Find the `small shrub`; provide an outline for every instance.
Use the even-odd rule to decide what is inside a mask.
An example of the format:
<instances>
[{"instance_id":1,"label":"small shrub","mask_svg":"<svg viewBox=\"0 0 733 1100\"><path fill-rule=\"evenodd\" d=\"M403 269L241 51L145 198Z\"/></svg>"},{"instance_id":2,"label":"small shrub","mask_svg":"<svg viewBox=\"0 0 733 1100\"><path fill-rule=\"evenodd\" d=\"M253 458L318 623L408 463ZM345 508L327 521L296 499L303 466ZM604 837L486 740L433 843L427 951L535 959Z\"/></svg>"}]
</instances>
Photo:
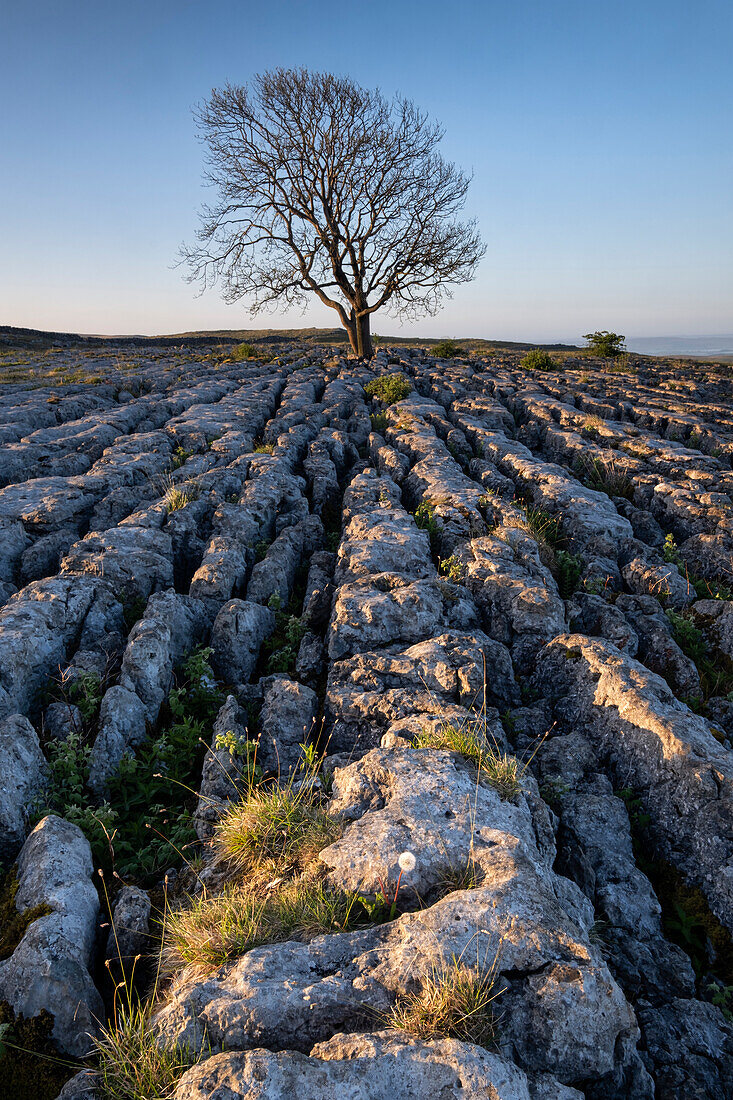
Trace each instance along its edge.
<instances>
[{"instance_id":1,"label":"small shrub","mask_svg":"<svg viewBox=\"0 0 733 1100\"><path fill-rule=\"evenodd\" d=\"M431 353L434 357L444 359L450 359L459 357L465 353L456 341L448 339L448 340L439 341L430 348Z\"/></svg>"},{"instance_id":2,"label":"small shrub","mask_svg":"<svg viewBox=\"0 0 733 1100\"><path fill-rule=\"evenodd\" d=\"M371 427L373 432L383 434L386 432L388 425L388 420L386 414L382 413L370 414Z\"/></svg>"},{"instance_id":3,"label":"small shrub","mask_svg":"<svg viewBox=\"0 0 733 1100\"><path fill-rule=\"evenodd\" d=\"M407 1032L422 1040L443 1037L448 1037L490 1048L496 1040L498 1020L493 1007L495 1000L505 991L505 987L499 988L496 962L486 970L469 967L454 957L451 964L423 978L419 992L406 995L399 1000L384 1021L387 1025Z\"/></svg>"},{"instance_id":4,"label":"small shrub","mask_svg":"<svg viewBox=\"0 0 733 1100\"><path fill-rule=\"evenodd\" d=\"M625 336L605 330L601 330L592 333L584 334L583 338L587 341L588 350L600 357L608 357L613 358L621 355L624 347Z\"/></svg>"},{"instance_id":5,"label":"small shrub","mask_svg":"<svg viewBox=\"0 0 733 1100\"><path fill-rule=\"evenodd\" d=\"M238 345L230 352L229 357L235 361L249 360L259 358L258 351L256 347L250 343L245 342Z\"/></svg>"},{"instance_id":6,"label":"small shrub","mask_svg":"<svg viewBox=\"0 0 733 1100\"><path fill-rule=\"evenodd\" d=\"M272 455L274 448L274 444L270 443L269 444L261 443L255 446L253 453L258 454L263 454Z\"/></svg>"},{"instance_id":7,"label":"small shrub","mask_svg":"<svg viewBox=\"0 0 733 1100\"><path fill-rule=\"evenodd\" d=\"M401 371L390 375L383 375L369 382L364 389L365 395L370 398L377 398L388 406L404 399L412 392L412 385Z\"/></svg>"},{"instance_id":8,"label":"small shrub","mask_svg":"<svg viewBox=\"0 0 733 1100\"><path fill-rule=\"evenodd\" d=\"M529 370L554 371L561 369L560 364L554 360L548 352L540 348L535 348L528 352L520 361L519 366L524 369Z\"/></svg>"}]
</instances>

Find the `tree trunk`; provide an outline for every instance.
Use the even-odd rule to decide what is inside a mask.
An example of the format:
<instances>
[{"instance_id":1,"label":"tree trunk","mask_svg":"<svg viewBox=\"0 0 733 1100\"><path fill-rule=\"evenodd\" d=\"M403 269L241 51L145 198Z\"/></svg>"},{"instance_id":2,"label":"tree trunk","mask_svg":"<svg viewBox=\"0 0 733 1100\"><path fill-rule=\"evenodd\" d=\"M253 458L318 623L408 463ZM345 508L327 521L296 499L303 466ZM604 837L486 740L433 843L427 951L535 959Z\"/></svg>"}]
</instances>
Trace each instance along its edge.
<instances>
[{"instance_id":1,"label":"tree trunk","mask_svg":"<svg viewBox=\"0 0 733 1100\"><path fill-rule=\"evenodd\" d=\"M356 356L370 359L375 355L370 331L370 314L365 314L359 317L355 316L355 312L352 308L350 320L346 327L352 351Z\"/></svg>"}]
</instances>

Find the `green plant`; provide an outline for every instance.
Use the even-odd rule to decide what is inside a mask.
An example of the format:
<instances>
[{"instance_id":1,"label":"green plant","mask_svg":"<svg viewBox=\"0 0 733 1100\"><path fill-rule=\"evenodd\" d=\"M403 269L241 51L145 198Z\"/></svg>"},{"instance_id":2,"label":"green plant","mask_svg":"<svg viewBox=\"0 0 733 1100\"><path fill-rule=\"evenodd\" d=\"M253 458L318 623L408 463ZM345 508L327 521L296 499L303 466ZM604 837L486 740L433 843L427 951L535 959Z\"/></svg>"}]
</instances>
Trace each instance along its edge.
<instances>
[{"instance_id":1,"label":"green plant","mask_svg":"<svg viewBox=\"0 0 733 1100\"><path fill-rule=\"evenodd\" d=\"M497 959L486 969L469 967L454 956L449 965L434 968L432 973L422 978L418 992L406 994L398 1000L384 1020L385 1025L405 1031L422 1040L440 1037L449 1037L486 1047L492 1046L496 1038L498 1020L493 1007L496 1000L506 989L498 987Z\"/></svg>"},{"instance_id":2,"label":"green plant","mask_svg":"<svg viewBox=\"0 0 733 1100\"><path fill-rule=\"evenodd\" d=\"M101 678L98 672L83 670L76 673L73 677L62 681L62 691L65 691L67 701L78 707L85 725L91 725L97 718L101 704L103 692Z\"/></svg>"},{"instance_id":3,"label":"green plant","mask_svg":"<svg viewBox=\"0 0 733 1100\"><path fill-rule=\"evenodd\" d=\"M582 563L579 557L563 549L556 549L555 553L557 585L562 599L569 599L578 586L582 570Z\"/></svg>"},{"instance_id":4,"label":"green plant","mask_svg":"<svg viewBox=\"0 0 733 1100\"><path fill-rule=\"evenodd\" d=\"M613 358L621 355L624 347L625 336L605 330L601 330L592 333L584 334L583 339L587 340L588 348L595 356Z\"/></svg>"},{"instance_id":5,"label":"green plant","mask_svg":"<svg viewBox=\"0 0 733 1100\"><path fill-rule=\"evenodd\" d=\"M187 450L180 444L173 452L171 459L171 469L175 470L184 465L187 460L191 457L193 452Z\"/></svg>"},{"instance_id":6,"label":"green plant","mask_svg":"<svg viewBox=\"0 0 733 1100\"><path fill-rule=\"evenodd\" d=\"M262 645L262 653L266 658L266 668L268 673L286 673L293 674L301 641L307 632L307 625L296 615L282 609L279 595L275 594L277 604L271 598L268 604L275 612L275 629Z\"/></svg>"},{"instance_id":7,"label":"green plant","mask_svg":"<svg viewBox=\"0 0 733 1100\"><path fill-rule=\"evenodd\" d=\"M383 434L386 432L388 425L388 420L386 414L381 413L370 414L371 428L373 432Z\"/></svg>"},{"instance_id":8,"label":"green plant","mask_svg":"<svg viewBox=\"0 0 733 1100\"><path fill-rule=\"evenodd\" d=\"M450 359L458 357L464 354L463 350L459 343L451 339L447 339L438 342L431 346L430 351L434 357L444 359Z\"/></svg>"},{"instance_id":9,"label":"green plant","mask_svg":"<svg viewBox=\"0 0 733 1100\"><path fill-rule=\"evenodd\" d=\"M412 390L411 382L400 372L389 375L383 375L369 382L364 388L365 395L370 398L376 397L386 405L389 406L406 398Z\"/></svg>"},{"instance_id":10,"label":"green plant","mask_svg":"<svg viewBox=\"0 0 733 1100\"><path fill-rule=\"evenodd\" d=\"M436 513L435 506L424 501L417 506L414 515L415 523L418 528L427 532L430 539L431 547L435 547L440 529L440 525L436 517Z\"/></svg>"},{"instance_id":11,"label":"green plant","mask_svg":"<svg viewBox=\"0 0 733 1100\"><path fill-rule=\"evenodd\" d=\"M163 495L163 501L168 514L181 509L194 500L198 499L200 492L199 488L196 482L187 482L182 485L169 485L166 489Z\"/></svg>"},{"instance_id":12,"label":"green plant","mask_svg":"<svg viewBox=\"0 0 733 1100\"><path fill-rule=\"evenodd\" d=\"M579 465L578 471L587 487L597 491L603 492L610 496L622 497L633 501L634 493L634 484L630 477L615 461L613 457L609 458L594 457L584 459Z\"/></svg>"},{"instance_id":13,"label":"green plant","mask_svg":"<svg viewBox=\"0 0 733 1100\"><path fill-rule=\"evenodd\" d=\"M686 655L698 666L702 663L707 653L707 646L701 630L696 626L690 612L678 612L671 608L667 608L665 613L671 625L674 639Z\"/></svg>"},{"instance_id":14,"label":"green plant","mask_svg":"<svg viewBox=\"0 0 733 1100\"><path fill-rule=\"evenodd\" d=\"M729 1022L733 1022L733 984L726 984L711 981L706 984L706 990L710 1002L720 1008L724 1016Z\"/></svg>"},{"instance_id":15,"label":"green plant","mask_svg":"<svg viewBox=\"0 0 733 1100\"><path fill-rule=\"evenodd\" d=\"M260 358L256 347L250 343L243 342L231 350L229 357L235 361L247 360Z\"/></svg>"},{"instance_id":16,"label":"green plant","mask_svg":"<svg viewBox=\"0 0 733 1100\"><path fill-rule=\"evenodd\" d=\"M79 731L73 730L64 741L54 740L46 746L47 767L47 779L43 794L31 811L32 820L36 822L49 814L56 814L75 824L83 831L90 843L95 861L99 863L105 860L108 854L108 834L114 827L116 814L108 802L95 807L87 789L91 753L91 749Z\"/></svg>"},{"instance_id":17,"label":"green plant","mask_svg":"<svg viewBox=\"0 0 733 1100\"><path fill-rule=\"evenodd\" d=\"M443 559L439 559L438 568L440 574L447 577L455 583L460 583L463 577L464 567L459 558L454 553L447 558Z\"/></svg>"},{"instance_id":18,"label":"green plant","mask_svg":"<svg viewBox=\"0 0 733 1100\"><path fill-rule=\"evenodd\" d=\"M519 364L520 367L527 370L533 370L552 371L561 369L560 364L556 362L548 352L540 348L536 348L529 351L521 360Z\"/></svg>"},{"instance_id":19,"label":"green plant","mask_svg":"<svg viewBox=\"0 0 733 1100\"><path fill-rule=\"evenodd\" d=\"M510 521L511 525L526 530L537 542L546 546L553 551L562 540L561 529L562 522L560 515L552 515L540 508L530 505L525 505L525 515L520 519Z\"/></svg>"},{"instance_id":20,"label":"green plant","mask_svg":"<svg viewBox=\"0 0 733 1100\"><path fill-rule=\"evenodd\" d=\"M272 455L274 448L274 444L270 443L266 444L264 443L260 443L254 447L254 454L263 454Z\"/></svg>"},{"instance_id":21,"label":"green plant","mask_svg":"<svg viewBox=\"0 0 733 1100\"><path fill-rule=\"evenodd\" d=\"M266 556L270 544L265 538L256 542L254 547L255 561L258 562L262 561Z\"/></svg>"}]
</instances>

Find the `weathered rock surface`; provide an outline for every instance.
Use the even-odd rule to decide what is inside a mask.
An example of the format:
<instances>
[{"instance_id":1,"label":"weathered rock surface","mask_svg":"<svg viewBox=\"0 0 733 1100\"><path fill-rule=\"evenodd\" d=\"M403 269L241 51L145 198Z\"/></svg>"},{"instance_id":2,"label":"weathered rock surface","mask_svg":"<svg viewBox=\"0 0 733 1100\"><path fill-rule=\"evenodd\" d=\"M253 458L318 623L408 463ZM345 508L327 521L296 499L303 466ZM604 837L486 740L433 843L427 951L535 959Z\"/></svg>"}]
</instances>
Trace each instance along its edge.
<instances>
[{"instance_id":1,"label":"weathered rock surface","mask_svg":"<svg viewBox=\"0 0 733 1100\"><path fill-rule=\"evenodd\" d=\"M18 911L45 905L50 911L31 923L10 958L0 962L0 1000L8 1001L16 1013L31 1017L45 1009L54 1016L53 1037L61 1050L75 1056L83 1056L90 1048L90 1040L103 1016L103 1003L89 972L94 946L99 900L91 879L93 868L89 844L77 827L57 817L50 816L43 819L29 836L20 853L17 870L19 886L15 901Z\"/></svg>"}]
</instances>

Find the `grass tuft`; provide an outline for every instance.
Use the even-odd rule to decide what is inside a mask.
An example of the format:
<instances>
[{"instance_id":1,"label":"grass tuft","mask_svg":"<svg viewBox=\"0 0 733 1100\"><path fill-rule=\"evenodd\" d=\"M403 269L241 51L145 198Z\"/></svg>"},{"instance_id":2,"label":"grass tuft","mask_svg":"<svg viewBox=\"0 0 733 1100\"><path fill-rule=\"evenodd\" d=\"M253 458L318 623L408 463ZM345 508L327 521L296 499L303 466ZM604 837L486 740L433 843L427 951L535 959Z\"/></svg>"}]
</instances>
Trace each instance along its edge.
<instances>
[{"instance_id":1,"label":"grass tuft","mask_svg":"<svg viewBox=\"0 0 733 1100\"><path fill-rule=\"evenodd\" d=\"M254 786L248 790L242 801L231 805L217 823L214 843L220 857L248 874L277 867L280 874L286 868L304 869L317 855L321 849L336 840L342 830L341 824L326 813L321 803L321 794L309 776L297 785L291 781L285 786Z\"/></svg>"},{"instance_id":2,"label":"grass tuft","mask_svg":"<svg viewBox=\"0 0 733 1100\"><path fill-rule=\"evenodd\" d=\"M448 723L437 729L424 728L417 736L413 743L415 748L430 748L454 751L473 761L479 772L479 778L492 786L499 794L502 799L509 800L517 797L522 789L522 778L527 766L516 758L487 743L483 733L483 723L468 721L460 724Z\"/></svg>"},{"instance_id":3,"label":"grass tuft","mask_svg":"<svg viewBox=\"0 0 733 1100\"><path fill-rule=\"evenodd\" d=\"M164 967L172 971L184 966L195 969L218 967L258 945L295 939L307 941L319 934L346 931L352 927L357 912L365 923L363 908L357 896L339 891L314 878L302 877L280 884L265 896L253 886L230 887L216 896L189 899L188 907L171 912L167 918L164 951Z\"/></svg>"},{"instance_id":4,"label":"grass tuft","mask_svg":"<svg viewBox=\"0 0 733 1100\"><path fill-rule=\"evenodd\" d=\"M385 1020L386 1025L405 1031L421 1040L448 1037L489 1048L496 1042L499 1019L494 1009L494 1002L505 989L498 987L497 957L488 969L470 967L454 957L450 965L435 971L423 980L420 991L401 997Z\"/></svg>"},{"instance_id":5,"label":"grass tuft","mask_svg":"<svg viewBox=\"0 0 733 1100\"><path fill-rule=\"evenodd\" d=\"M150 1008L130 1005L120 1007L113 1021L102 1028L100 1035L94 1041L93 1056L101 1081L101 1092L106 1100L171 1100L180 1077L201 1058L184 1046L164 1047L150 1027Z\"/></svg>"}]
</instances>

